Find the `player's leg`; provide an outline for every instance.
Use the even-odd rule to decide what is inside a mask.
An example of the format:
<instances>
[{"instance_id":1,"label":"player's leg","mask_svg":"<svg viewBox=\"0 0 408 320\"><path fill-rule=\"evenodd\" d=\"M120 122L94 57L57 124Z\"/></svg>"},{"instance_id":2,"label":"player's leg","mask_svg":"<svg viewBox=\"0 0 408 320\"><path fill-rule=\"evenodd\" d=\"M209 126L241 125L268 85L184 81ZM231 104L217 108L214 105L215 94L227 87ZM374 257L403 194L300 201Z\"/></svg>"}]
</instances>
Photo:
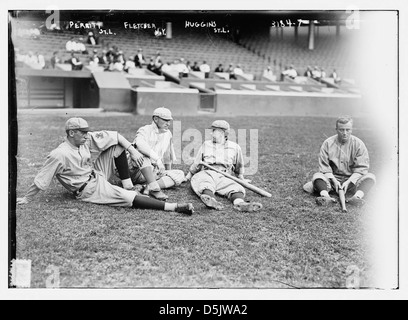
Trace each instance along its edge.
<instances>
[{"instance_id":1,"label":"player's leg","mask_svg":"<svg viewBox=\"0 0 408 320\"><path fill-rule=\"evenodd\" d=\"M349 186L352 186L351 191L352 196L350 198L346 199L346 202L350 204L360 206L364 204L365 202L363 199L369 192L375 184L376 182L376 178L374 174L370 173L368 173L360 178L354 186L351 182Z\"/></svg>"},{"instance_id":2,"label":"player's leg","mask_svg":"<svg viewBox=\"0 0 408 320\"><path fill-rule=\"evenodd\" d=\"M329 205L333 203L337 202L337 200L329 195L329 193L332 189L330 182L323 174L319 172L320 173L315 173L312 179L313 189L315 193L319 195L316 199L316 203L319 205Z\"/></svg>"},{"instance_id":3,"label":"player's leg","mask_svg":"<svg viewBox=\"0 0 408 320\"><path fill-rule=\"evenodd\" d=\"M208 170L204 170L197 173L191 178L191 187L195 193L199 196L201 200L207 207L212 208L218 210L222 210L224 206L215 199L215 183L213 177L210 175Z\"/></svg>"},{"instance_id":4,"label":"player's leg","mask_svg":"<svg viewBox=\"0 0 408 320\"><path fill-rule=\"evenodd\" d=\"M146 186L143 193L147 195L150 195L155 198L161 200L165 200L169 197L163 193L159 184L156 179L157 177L153 170L153 167L149 158L145 157L144 160L143 164L140 168L141 173L146 181Z\"/></svg>"},{"instance_id":5,"label":"player's leg","mask_svg":"<svg viewBox=\"0 0 408 320\"><path fill-rule=\"evenodd\" d=\"M106 178L109 180L111 176L113 176L115 172L115 167L117 170L124 189L133 189L133 184L130 178L128 163L125 149L119 145L115 145L102 152L96 160L94 165L96 169L104 173Z\"/></svg>"},{"instance_id":6,"label":"player's leg","mask_svg":"<svg viewBox=\"0 0 408 320\"><path fill-rule=\"evenodd\" d=\"M185 180L185 175L183 171L181 170L171 169L173 170L166 170L163 175L163 176L158 179L157 181L161 189L167 189L176 186L180 186Z\"/></svg>"},{"instance_id":7,"label":"player's leg","mask_svg":"<svg viewBox=\"0 0 408 320\"><path fill-rule=\"evenodd\" d=\"M253 212L261 210L263 206L260 202L249 202L245 201L245 190L243 186L232 180L222 175L217 173L216 182L216 193L228 198L232 203L235 209L244 212Z\"/></svg>"},{"instance_id":8,"label":"player's leg","mask_svg":"<svg viewBox=\"0 0 408 320\"><path fill-rule=\"evenodd\" d=\"M151 209L155 210L174 211L190 215L194 213L194 206L190 203L167 203L167 202L140 195L136 195L132 203L132 207L136 209Z\"/></svg>"}]
</instances>

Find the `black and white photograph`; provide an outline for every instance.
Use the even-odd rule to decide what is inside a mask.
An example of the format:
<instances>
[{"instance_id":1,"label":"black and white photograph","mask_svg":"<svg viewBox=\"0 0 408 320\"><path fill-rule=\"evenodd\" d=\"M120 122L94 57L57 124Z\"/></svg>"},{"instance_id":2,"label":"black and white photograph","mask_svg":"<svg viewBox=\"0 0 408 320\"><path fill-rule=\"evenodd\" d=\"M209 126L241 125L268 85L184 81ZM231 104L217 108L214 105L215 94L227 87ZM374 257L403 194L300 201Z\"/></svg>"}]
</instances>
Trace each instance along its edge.
<instances>
[{"instance_id":1,"label":"black and white photograph","mask_svg":"<svg viewBox=\"0 0 408 320\"><path fill-rule=\"evenodd\" d=\"M50 294L75 299L104 294L146 299L269 299L286 297L307 298L362 298L387 294L399 297L405 275L401 267L406 240L399 231L406 218L400 203L404 195L400 181L405 169L401 156L404 107L403 67L401 31L405 31L398 0L384 8L360 6L358 1L330 7L312 0L313 6L272 4L241 8L164 5L159 8L125 4L114 9L57 3L41 7L8 4L7 9L8 93L8 114L3 116L8 133L8 177L3 179L8 189L7 241L8 281L7 295L33 297ZM247 314L242 304L232 309L205 307L200 310L181 310L164 305L155 315L207 315Z\"/></svg>"}]
</instances>

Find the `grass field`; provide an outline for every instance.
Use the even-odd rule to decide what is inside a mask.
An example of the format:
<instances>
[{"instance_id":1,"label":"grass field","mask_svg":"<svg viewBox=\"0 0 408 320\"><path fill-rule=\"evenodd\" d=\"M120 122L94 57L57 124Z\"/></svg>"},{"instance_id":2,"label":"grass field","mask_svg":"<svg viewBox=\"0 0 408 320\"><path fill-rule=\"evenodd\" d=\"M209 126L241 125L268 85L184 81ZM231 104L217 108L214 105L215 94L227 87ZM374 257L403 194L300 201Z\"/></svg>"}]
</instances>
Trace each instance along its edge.
<instances>
[{"instance_id":1,"label":"grass field","mask_svg":"<svg viewBox=\"0 0 408 320\"><path fill-rule=\"evenodd\" d=\"M227 200L221 200L228 208L222 212L209 210L199 200L187 184L180 188L166 191L172 201L192 201L197 213L190 217L174 213L111 207L78 202L55 179L48 190L37 195L35 201L29 205L17 208L17 259L32 259L32 287L44 287L50 276L50 266L58 267L61 287L68 288L316 288L345 288L350 278L350 268L355 265L360 271L360 287L371 287L373 282L369 222L374 209L369 196L367 205L360 209L349 206L347 213L341 213L339 204L329 208L317 207L313 197L302 191L302 185L309 180L317 169L317 156L321 144L326 137L334 134L334 118L272 117L237 117L225 119L236 129L258 129L259 141L258 172L250 178L254 184L272 193L272 198L264 198L248 190L247 199L263 202L264 210L258 213L242 213L234 211ZM17 196L23 196L49 152L61 142L64 135L63 126L67 118L62 115L20 114L18 118L19 136ZM116 130L132 141L138 127L150 122L150 117L130 115L113 116L97 114L85 117L94 129ZM373 124L363 119L355 119L354 134L364 140L370 152L372 172L376 173L385 165L387 158L374 134ZM208 116L196 117L178 117L182 124L182 129L197 128L203 132L215 118ZM187 172L188 164L174 166ZM370 196L376 196L376 186Z\"/></svg>"}]
</instances>

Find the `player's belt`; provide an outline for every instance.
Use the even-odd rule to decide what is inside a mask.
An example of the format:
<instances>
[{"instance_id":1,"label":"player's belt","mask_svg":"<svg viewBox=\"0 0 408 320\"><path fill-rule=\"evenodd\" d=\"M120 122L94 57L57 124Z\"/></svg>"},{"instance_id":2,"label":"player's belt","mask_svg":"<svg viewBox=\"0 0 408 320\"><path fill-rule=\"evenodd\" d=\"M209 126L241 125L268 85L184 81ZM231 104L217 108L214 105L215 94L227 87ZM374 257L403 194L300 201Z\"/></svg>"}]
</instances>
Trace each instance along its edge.
<instances>
[{"instance_id":1,"label":"player's belt","mask_svg":"<svg viewBox=\"0 0 408 320\"><path fill-rule=\"evenodd\" d=\"M84 189L92 178L93 177L95 178L96 176L94 171L93 170L89 176L88 180L76 191L73 192L74 196L77 197Z\"/></svg>"}]
</instances>

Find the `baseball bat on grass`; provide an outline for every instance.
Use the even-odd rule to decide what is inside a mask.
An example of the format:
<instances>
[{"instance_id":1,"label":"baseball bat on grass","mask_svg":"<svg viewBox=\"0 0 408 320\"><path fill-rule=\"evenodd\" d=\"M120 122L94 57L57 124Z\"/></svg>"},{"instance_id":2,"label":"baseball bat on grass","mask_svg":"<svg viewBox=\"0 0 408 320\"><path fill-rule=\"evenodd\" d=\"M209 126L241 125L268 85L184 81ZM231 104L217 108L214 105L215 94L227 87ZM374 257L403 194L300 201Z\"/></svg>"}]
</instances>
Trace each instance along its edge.
<instances>
[{"instance_id":1,"label":"baseball bat on grass","mask_svg":"<svg viewBox=\"0 0 408 320\"><path fill-rule=\"evenodd\" d=\"M266 197L272 197L272 195L268 192L247 182L229 174L221 171L204 162L201 162L200 165L202 165L223 175L228 178L229 178L240 184L246 188L254 192Z\"/></svg>"},{"instance_id":2,"label":"baseball bat on grass","mask_svg":"<svg viewBox=\"0 0 408 320\"><path fill-rule=\"evenodd\" d=\"M338 193L340 201L341 207L343 212L347 212L346 204L345 199L345 194L344 189L340 188L339 187Z\"/></svg>"}]
</instances>

